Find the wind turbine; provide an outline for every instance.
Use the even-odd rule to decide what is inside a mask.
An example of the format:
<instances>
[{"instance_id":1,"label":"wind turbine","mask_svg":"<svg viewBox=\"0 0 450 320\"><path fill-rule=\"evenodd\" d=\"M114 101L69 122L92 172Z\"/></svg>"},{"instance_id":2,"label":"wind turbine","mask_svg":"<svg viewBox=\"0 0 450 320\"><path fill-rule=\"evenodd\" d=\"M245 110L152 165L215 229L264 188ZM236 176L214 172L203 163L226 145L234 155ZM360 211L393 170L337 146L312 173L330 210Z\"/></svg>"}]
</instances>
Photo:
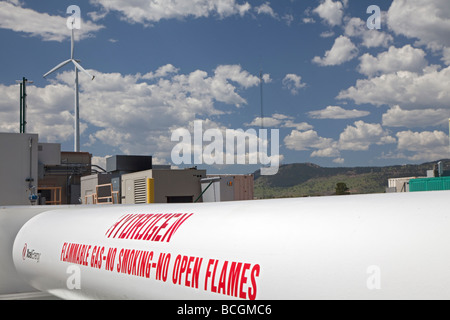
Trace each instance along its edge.
<instances>
[{"instance_id":1,"label":"wind turbine","mask_svg":"<svg viewBox=\"0 0 450 320\"><path fill-rule=\"evenodd\" d=\"M88 75L93 81L96 78L88 72L80 65L80 61L74 58L74 27L73 25L75 21L72 22L71 45L71 58L68 60L61 63L47 73L43 77L45 78L68 64L73 63L75 67L75 120L74 125L75 129L74 138L74 152L80 152L80 126L79 103L79 89L78 72L81 71Z\"/></svg>"}]
</instances>

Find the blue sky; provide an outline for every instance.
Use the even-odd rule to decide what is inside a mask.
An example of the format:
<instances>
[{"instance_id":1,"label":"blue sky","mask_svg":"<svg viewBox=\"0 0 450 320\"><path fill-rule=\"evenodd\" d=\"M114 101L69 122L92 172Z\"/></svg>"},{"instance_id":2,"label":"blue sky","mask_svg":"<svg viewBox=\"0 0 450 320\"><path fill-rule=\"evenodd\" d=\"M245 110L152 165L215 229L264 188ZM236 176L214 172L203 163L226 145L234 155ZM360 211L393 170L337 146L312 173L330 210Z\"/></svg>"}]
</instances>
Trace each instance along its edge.
<instances>
[{"instance_id":1,"label":"blue sky","mask_svg":"<svg viewBox=\"0 0 450 320\"><path fill-rule=\"evenodd\" d=\"M81 140L82 150L93 154L97 163L103 164L106 156L118 154L135 154L154 155L156 163L171 164L171 149L177 144L170 141L171 133L178 128L192 129L195 120L204 120L204 128L241 129L258 128L260 121L260 103L259 74L262 69L264 76L264 122L268 128L280 130L280 151L282 163L311 162L324 166L379 166L391 164L420 163L449 157L448 121L450 109L450 6L447 0L422 1L418 0L315 0L311 1L291 0L264 1L224 0L121 1L116 0L67 1L61 0L0 0L0 132L19 132L19 88L14 82L24 76L35 82L29 88L28 115L28 132L39 133L41 142L61 142L63 150L73 151L73 70L68 66L45 80L41 76L70 55L70 31L66 26L68 5L79 5L83 23L77 33L75 57L97 78L93 81L80 74ZM382 9L381 30L369 30L365 24L370 15L366 11L370 5L377 5ZM210 172L253 172L258 166L209 166Z\"/></svg>"}]
</instances>

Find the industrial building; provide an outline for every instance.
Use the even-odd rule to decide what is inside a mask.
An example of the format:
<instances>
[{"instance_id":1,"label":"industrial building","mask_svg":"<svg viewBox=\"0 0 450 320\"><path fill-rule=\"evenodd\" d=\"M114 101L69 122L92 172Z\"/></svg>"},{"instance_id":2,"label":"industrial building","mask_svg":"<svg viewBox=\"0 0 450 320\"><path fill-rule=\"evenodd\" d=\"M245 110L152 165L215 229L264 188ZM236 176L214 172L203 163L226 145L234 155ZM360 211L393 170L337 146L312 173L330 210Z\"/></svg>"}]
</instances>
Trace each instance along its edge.
<instances>
[{"instance_id":1,"label":"industrial building","mask_svg":"<svg viewBox=\"0 0 450 320\"><path fill-rule=\"evenodd\" d=\"M39 153L42 154L43 160L39 162L40 174L38 191L41 203L40 204L52 205L71 204L81 204L80 200L81 192L81 179L83 176L90 175L92 171L92 167L91 163L92 155L88 153L80 152L57 152L54 150L60 149L60 145L50 144L39 144Z\"/></svg>"},{"instance_id":2,"label":"industrial building","mask_svg":"<svg viewBox=\"0 0 450 320\"><path fill-rule=\"evenodd\" d=\"M152 156L127 156L121 155L107 158L106 164L107 168L107 172L84 177L81 180L81 190L83 204L136 204L159 203L167 203L182 202L187 203L201 200L201 193L200 180L206 177L206 170L189 169L187 170L172 170L170 166L164 166L152 165Z\"/></svg>"},{"instance_id":3,"label":"industrial building","mask_svg":"<svg viewBox=\"0 0 450 320\"><path fill-rule=\"evenodd\" d=\"M0 206L17 205L28 205L36 203L37 199L38 176L38 135L34 134L26 134L0 133L0 175L1 179L0 188Z\"/></svg>"},{"instance_id":4,"label":"industrial building","mask_svg":"<svg viewBox=\"0 0 450 320\"><path fill-rule=\"evenodd\" d=\"M250 200L254 199L254 174L249 174L247 175L208 175L207 179L202 179L203 202L214 202L235 201Z\"/></svg>"},{"instance_id":5,"label":"industrial building","mask_svg":"<svg viewBox=\"0 0 450 320\"><path fill-rule=\"evenodd\" d=\"M120 202L118 192L115 193L112 189L111 178L112 180L112 173L99 173L92 175L86 176L81 178L81 196L82 204L112 203L115 204Z\"/></svg>"},{"instance_id":6,"label":"industrial building","mask_svg":"<svg viewBox=\"0 0 450 320\"><path fill-rule=\"evenodd\" d=\"M0 150L2 150L0 158L0 175L1 179L0 190L0 205L4 206L21 205L51 205L80 204L80 198L81 176L90 175L92 171L91 162L92 155L88 153L61 152L60 144L39 143L39 136L35 134L0 133Z\"/></svg>"},{"instance_id":7,"label":"industrial building","mask_svg":"<svg viewBox=\"0 0 450 320\"><path fill-rule=\"evenodd\" d=\"M2 150L0 158L0 175L2 183L0 185L0 206L27 205L127 204L164 203L184 203L253 200L254 194L254 175L221 175L207 176L207 172L196 168L182 169L173 169L169 166L153 165L151 156L114 156L107 159L106 170L92 165L92 154L83 152L69 152L61 151L61 145L56 143L40 143L38 134L0 133L0 150Z\"/></svg>"},{"instance_id":8,"label":"industrial building","mask_svg":"<svg viewBox=\"0 0 450 320\"><path fill-rule=\"evenodd\" d=\"M206 178L206 170L200 170L194 169L174 170L151 170L128 174L122 176L122 204L129 204L156 203L187 203L202 202L201 196L202 192L200 183L201 179Z\"/></svg>"},{"instance_id":9,"label":"industrial building","mask_svg":"<svg viewBox=\"0 0 450 320\"><path fill-rule=\"evenodd\" d=\"M106 173L89 176L82 178L82 193L84 196L83 204L139 204L162 203L192 203L196 200L201 201L201 193L200 180L206 176L206 170L187 169L183 170L159 169L150 169L152 170L141 171L133 173L124 174L118 178L121 182L119 191L112 181L113 173Z\"/></svg>"},{"instance_id":10,"label":"industrial building","mask_svg":"<svg viewBox=\"0 0 450 320\"><path fill-rule=\"evenodd\" d=\"M122 156L111 157L107 159L107 172L84 177L81 180L81 191L83 204L139 204L162 203L185 203L253 200L254 194L254 175L230 175L208 176L206 170L200 170L196 168L182 169L173 169L169 166L153 165L151 156Z\"/></svg>"},{"instance_id":11,"label":"industrial building","mask_svg":"<svg viewBox=\"0 0 450 320\"><path fill-rule=\"evenodd\" d=\"M414 179L409 181L409 186L410 192L414 192L435 191L439 191L450 190L450 177L437 177L435 178L430 178Z\"/></svg>"},{"instance_id":12,"label":"industrial building","mask_svg":"<svg viewBox=\"0 0 450 320\"><path fill-rule=\"evenodd\" d=\"M387 193L399 193L408 192L410 191L409 186L409 181L413 179L417 179L417 177L407 177L403 178L392 178L388 180L388 187L386 190Z\"/></svg>"},{"instance_id":13,"label":"industrial building","mask_svg":"<svg viewBox=\"0 0 450 320\"><path fill-rule=\"evenodd\" d=\"M394 178L388 180L388 187L386 190L387 193L417 192L450 190L450 171L444 169L444 163L441 161L436 164L432 170L427 170L427 176L425 177Z\"/></svg>"}]
</instances>

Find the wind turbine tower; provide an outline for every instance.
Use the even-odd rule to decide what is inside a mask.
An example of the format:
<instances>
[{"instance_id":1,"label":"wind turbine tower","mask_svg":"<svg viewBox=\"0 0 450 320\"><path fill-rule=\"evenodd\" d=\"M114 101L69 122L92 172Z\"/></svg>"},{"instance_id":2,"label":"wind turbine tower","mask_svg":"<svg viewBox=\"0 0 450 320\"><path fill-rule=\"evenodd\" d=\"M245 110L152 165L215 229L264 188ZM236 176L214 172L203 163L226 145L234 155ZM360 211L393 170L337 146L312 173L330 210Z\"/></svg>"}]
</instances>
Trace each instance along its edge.
<instances>
[{"instance_id":1,"label":"wind turbine tower","mask_svg":"<svg viewBox=\"0 0 450 320\"><path fill-rule=\"evenodd\" d=\"M71 45L71 54L70 59L63 62L58 65L43 76L45 78L68 64L73 63L75 67L75 97L74 120L74 152L80 152L80 123L79 100L79 70L87 75L93 80L96 78L88 72L80 65L80 61L74 58L74 22L72 22Z\"/></svg>"}]
</instances>

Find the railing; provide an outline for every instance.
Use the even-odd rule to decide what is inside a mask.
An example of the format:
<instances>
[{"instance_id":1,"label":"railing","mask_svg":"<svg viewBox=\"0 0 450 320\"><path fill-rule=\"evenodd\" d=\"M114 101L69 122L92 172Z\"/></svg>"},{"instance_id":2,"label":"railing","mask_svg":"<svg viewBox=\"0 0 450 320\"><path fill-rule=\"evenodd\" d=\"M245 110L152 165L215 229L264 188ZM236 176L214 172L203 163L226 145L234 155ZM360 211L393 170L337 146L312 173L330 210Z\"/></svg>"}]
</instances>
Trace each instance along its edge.
<instances>
[{"instance_id":1,"label":"railing","mask_svg":"<svg viewBox=\"0 0 450 320\"><path fill-rule=\"evenodd\" d=\"M86 195L85 198L85 204L88 204L88 199L92 199L92 204L96 205L109 204L119 204L119 192L115 191L113 191L113 185L111 184L105 184L101 185L97 185L96 188L96 193L90 195ZM103 189L101 188L109 188L110 190L110 196L101 197L97 196L99 195L99 189Z\"/></svg>"},{"instance_id":2,"label":"railing","mask_svg":"<svg viewBox=\"0 0 450 320\"><path fill-rule=\"evenodd\" d=\"M46 200L46 205L61 205L62 203L62 196L61 198L62 191L62 187L38 187L38 193L40 193L42 191L51 191L51 199L53 200Z\"/></svg>"}]
</instances>

